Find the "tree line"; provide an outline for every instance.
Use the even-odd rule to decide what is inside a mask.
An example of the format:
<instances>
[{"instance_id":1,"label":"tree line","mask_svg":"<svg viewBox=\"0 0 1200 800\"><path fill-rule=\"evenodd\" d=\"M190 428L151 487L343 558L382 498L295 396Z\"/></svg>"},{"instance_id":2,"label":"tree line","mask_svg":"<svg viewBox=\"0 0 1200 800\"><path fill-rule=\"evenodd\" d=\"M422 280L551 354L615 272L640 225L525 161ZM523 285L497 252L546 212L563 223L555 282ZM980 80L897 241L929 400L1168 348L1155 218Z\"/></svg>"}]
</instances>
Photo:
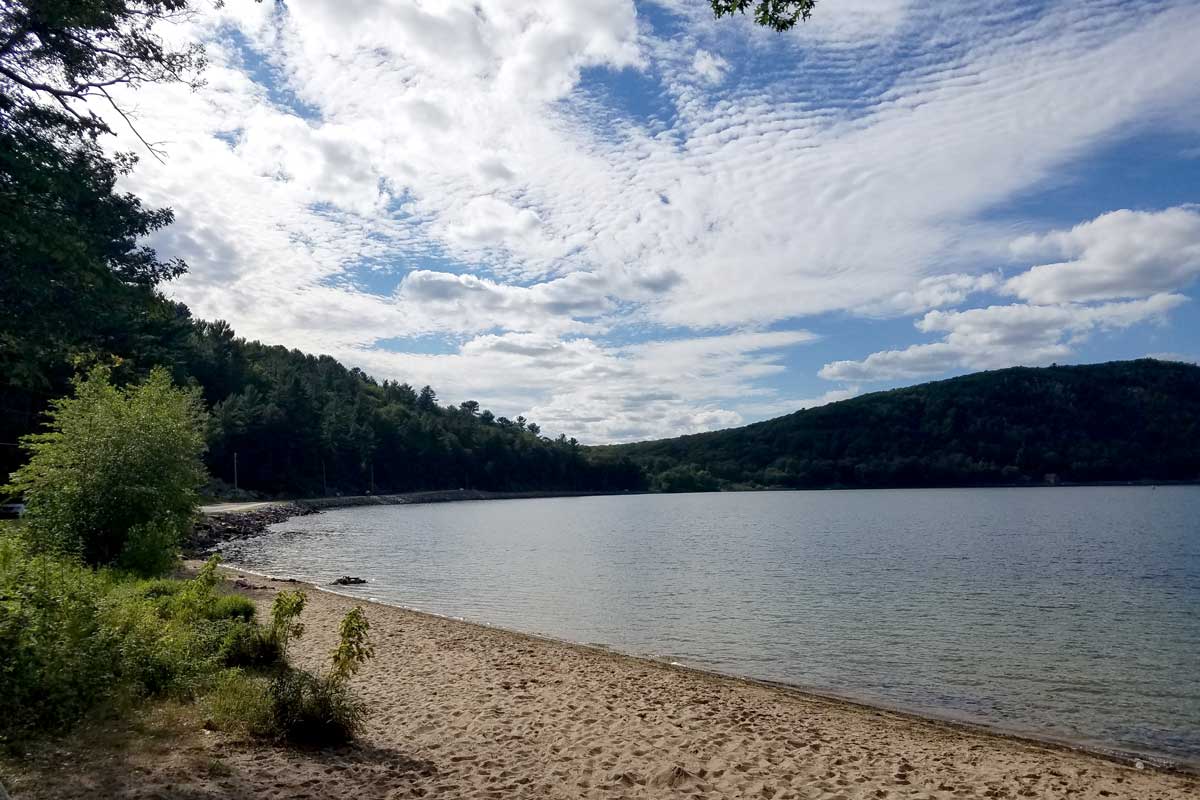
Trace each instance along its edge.
<instances>
[{"instance_id":1,"label":"tree line","mask_svg":"<svg viewBox=\"0 0 1200 800\"><path fill-rule=\"evenodd\" d=\"M652 488L662 491L705 491L723 488L857 488L1041 484L1065 482L1200 481L1200 366L1145 359L1094 365L1003 369L866 395L736 429L598 449L609 458L629 458L648 472Z\"/></svg>"}]
</instances>

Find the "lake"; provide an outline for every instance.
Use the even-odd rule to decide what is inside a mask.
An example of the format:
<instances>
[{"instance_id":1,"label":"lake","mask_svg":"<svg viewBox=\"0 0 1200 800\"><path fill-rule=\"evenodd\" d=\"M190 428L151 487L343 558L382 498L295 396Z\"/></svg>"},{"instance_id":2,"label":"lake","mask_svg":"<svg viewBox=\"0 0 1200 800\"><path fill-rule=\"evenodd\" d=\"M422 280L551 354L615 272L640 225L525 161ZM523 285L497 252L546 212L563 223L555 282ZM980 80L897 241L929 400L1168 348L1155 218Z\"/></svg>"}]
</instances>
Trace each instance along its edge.
<instances>
[{"instance_id":1,"label":"lake","mask_svg":"<svg viewBox=\"0 0 1200 800\"><path fill-rule=\"evenodd\" d=\"M325 583L342 574L363 576L370 584L347 592L404 606L723 672L777 681L875 703L1040 735L1200 764L1200 486L782 492L619 496L473 502L340 509L284 522L263 536L226 545L226 560L249 570Z\"/></svg>"}]
</instances>

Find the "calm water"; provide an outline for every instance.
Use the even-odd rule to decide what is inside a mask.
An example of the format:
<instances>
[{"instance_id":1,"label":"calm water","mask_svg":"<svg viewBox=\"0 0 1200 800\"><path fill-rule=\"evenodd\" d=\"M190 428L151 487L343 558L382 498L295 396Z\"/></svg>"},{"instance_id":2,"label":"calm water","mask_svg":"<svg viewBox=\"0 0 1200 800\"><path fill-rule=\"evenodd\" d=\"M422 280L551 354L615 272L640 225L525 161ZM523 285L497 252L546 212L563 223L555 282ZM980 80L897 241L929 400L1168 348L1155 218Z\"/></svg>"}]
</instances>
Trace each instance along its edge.
<instances>
[{"instance_id":1,"label":"calm water","mask_svg":"<svg viewBox=\"0 0 1200 800\"><path fill-rule=\"evenodd\" d=\"M1140 488L1086 488L750 493L544 499L345 509L291 520L267 535L228 546L226 559L245 568L324 583L343 573L370 580L358 593L406 606L722 671L805 686L895 706L1200 763L1200 487Z\"/></svg>"}]
</instances>

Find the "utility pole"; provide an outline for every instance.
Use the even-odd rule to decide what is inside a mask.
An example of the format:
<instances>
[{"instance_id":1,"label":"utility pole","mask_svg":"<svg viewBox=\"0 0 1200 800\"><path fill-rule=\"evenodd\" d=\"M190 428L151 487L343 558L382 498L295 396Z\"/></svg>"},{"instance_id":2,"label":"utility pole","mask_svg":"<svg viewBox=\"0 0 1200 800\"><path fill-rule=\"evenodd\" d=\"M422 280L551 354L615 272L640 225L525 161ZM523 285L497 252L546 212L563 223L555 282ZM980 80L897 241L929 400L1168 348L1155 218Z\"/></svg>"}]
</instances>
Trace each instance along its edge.
<instances>
[{"instance_id":1,"label":"utility pole","mask_svg":"<svg viewBox=\"0 0 1200 800\"><path fill-rule=\"evenodd\" d=\"M235 492L238 491L238 455L235 450L233 462L234 460L234 484Z\"/></svg>"}]
</instances>

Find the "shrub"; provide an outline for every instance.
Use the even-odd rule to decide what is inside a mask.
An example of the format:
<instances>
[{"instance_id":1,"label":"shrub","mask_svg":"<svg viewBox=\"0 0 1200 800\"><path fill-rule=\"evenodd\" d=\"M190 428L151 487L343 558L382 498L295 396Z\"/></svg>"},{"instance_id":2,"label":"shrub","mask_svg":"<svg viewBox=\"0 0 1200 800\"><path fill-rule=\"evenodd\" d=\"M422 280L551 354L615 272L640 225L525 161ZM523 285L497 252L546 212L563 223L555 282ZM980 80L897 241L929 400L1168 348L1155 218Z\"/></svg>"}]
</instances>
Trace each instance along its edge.
<instances>
[{"instance_id":1,"label":"shrub","mask_svg":"<svg viewBox=\"0 0 1200 800\"><path fill-rule=\"evenodd\" d=\"M32 552L19 536L0 534L0 744L8 744L34 734L53 733L65 729L93 707L120 699L157 696L193 699L223 676L223 662L242 661L251 666L278 666L280 652L270 631L252 623L254 604L246 598L216 594L216 561L209 563L194 580L134 580L113 570L88 568L73 558ZM259 679L259 691L265 699L269 681Z\"/></svg>"},{"instance_id":2,"label":"shrub","mask_svg":"<svg viewBox=\"0 0 1200 800\"><path fill-rule=\"evenodd\" d=\"M339 631L339 643L332 653L330 668L319 676L302 670L289 670L277 675L270 688L273 727L276 735L296 743L310 745L340 744L349 741L360 731L367 712L366 705L354 696L348 685L349 679L373 654L373 648L368 640L369 625L362 607L355 607L343 618Z\"/></svg>"},{"instance_id":3,"label":"shrub","mask_svg":"<svg viewBox=\"0 0 1200 800\"><path fill-rule=\"evenodd\" d=\"M224 595L216 597L206 611L208 618L215 620L227 619L238 620L247 623L252 622L256 614L256 607L253 601L246 597L239 595Z\"/></svg>"},{"instance_id":4,"label":"shrub","mask_svg":"<svg viewBox=\"0 0 1200 800\"><path fill-rule=\"evenodd\" d=\"M177 524L167 520L155 520L134 525L129 530L116 562L119 567L141 575L154 575L169 572L176 564L179 545L182 539L182 533Z\"/></svg>"},{"instance_id":5,"label":"shrub","mask_svg":"<svg viewBox=\"0 0 1200 800\"><path fill-rule=\"evenodd\" d=\"M134 695L169 696L190 700L202 685L206 676L215 670L217 645L211 630L195 627L190 621L163 620L153 605L122 593L116 593L101 605L100 618L105 630L116 639L117 647L117 677L124 681Z\"/></svg>"},{"instance_id":6,"label":"shrub","mask_svg":"<svg viewBox=\"0 0 1200 800\"><path fill-rule=\"evenodd\" d=\"M343 619L339 628L339 643L331 655L331 668L328 676L335 682L344 683L358 671L364 663L374 655L374 649L368 640L369 623L361 606L355 606Z\"/></svg>"},{"instance_id":7,"label":"shrub","mask_svg":"<svg viewBox=\"0 0 1200 800\"><path fill-rule=\"evenodd\" d=\"M0 544L0 743L6 743L34 731L54 732L65 728L108 692L113 684L117 655L114 638L100 626L97 615L98 602L107 587L105 578L66 559L29 555L17 537L2 536Z\"/></svg>"},{"instance_id":8,"label":"shrub","mask_svg":"<svg viewBox=\"0 0 1200 800\"><path fill-rule=\"evenodd\" d=\"M174 579L154 579L143 582L139 586L139 593L144 597L150 599L172 596L178 593L186 584L182 581Z\"/></svg>"},{"instance_id":9,"label":"shrub","mask_svg":"<svg viewBox=\"0 0 1200 800\"><path fill-rule=\"evenodd\" d=\"M351 740L360 730L366 715L366 705L355 697L344 682L331 680L329 674L318 676L303 670L289 670L278 675L272 682L269 689L271 708L272 729L277 736L297 744L316 746L340 744Z\"/></svg>"},{"instance_id":10,"label":"shrub","mask_svg":"<svg viewBox=\"0 0 1200 800\"><path fill-rule=\"evenodd\" d=\"M277 666L283 662L283 653L276 639L266 630L257 625L246 623L238 623L229 627L223 639L219 653L222 663L229 667L266 668Z\"/></svg>"},{"instance_id":11,"label":"shrub","mask_svg":"<svg viewBox=\"0 0 1200 800\"><path fill-rule=\"evenodd\" d=\"M77 554L93 565L117 564L144 574L162 573L174 560L178 544L191 521L204 472L200 457L204 448L204 410L197 392L175 389L166 370L155 369L144 382L122 390L110 384L108 369L98 367L74 381L74 395L51 402L49 431L23 437L22 443L31 453L30 461L13 474L8 490L23 495L26 503L25 523L31 540L40 550Z\"/></svg>"},{"instance_id":12,"label":"shrub","mask_svg":"<svg viewBox=\"0 0 1200 800\"><path fill-rule=\"evenodd\" d=\"M306 603L306 595L300 591L281 591L276 596L272 605L272 621L269 631L282 656L286 656L286 652L291 639L301 637L304 631L304 625L297 620Z\"/></svg>"},{"instance_id":13,"label":"shrub","mask_svg":"<svg viewBox=\"0 0 1200 800\"><path fill-rule=\"evenodd\" d=\"M218 675L211 692L204 698L203 706L209 721L221 730L264 736L271 735L273 728L272 706L268 680L264 678L250 675L239 669L228 669Z\"/></svg>"}]
</instances>

